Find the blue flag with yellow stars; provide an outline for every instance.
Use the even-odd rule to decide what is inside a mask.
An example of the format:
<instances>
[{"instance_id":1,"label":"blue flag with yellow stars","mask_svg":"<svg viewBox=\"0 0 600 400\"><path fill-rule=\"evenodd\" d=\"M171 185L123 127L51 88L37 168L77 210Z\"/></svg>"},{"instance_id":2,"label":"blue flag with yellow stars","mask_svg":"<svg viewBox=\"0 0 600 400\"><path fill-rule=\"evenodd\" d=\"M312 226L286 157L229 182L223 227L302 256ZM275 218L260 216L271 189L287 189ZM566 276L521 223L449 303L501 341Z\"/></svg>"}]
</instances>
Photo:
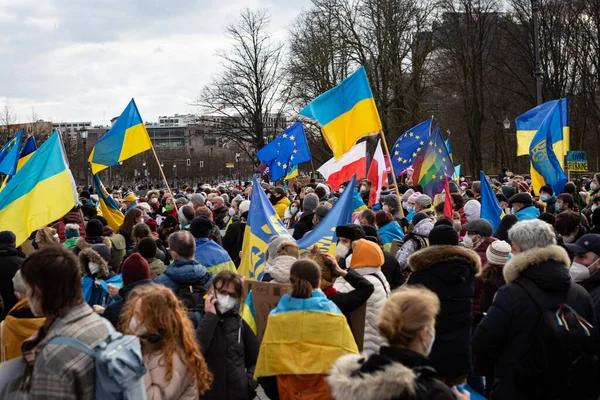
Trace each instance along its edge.
<instances>
[{"instance_id":1,"label":"blue flag with yellow stars","mask_svg":"<svg viewBox=\"0 0 600 400\"><path fill-rule=\"evenodd\" d=\"M417 155L422 149L430 135L432 122L432 118L427 120L412 128L399 137L391 151L391 158L394 172L398 175L400 174L413 164Z\"/></svg>"},{"instance_id":2,"label":"blue flag with yellow stars","mask_svg":"<svg viewBox=\"0 0 600 400\"><path fill-rule=\"evenodd\" d=\"M292 170L294 166L311 160L311 156L302 122L299 121L284 131L274 140L261 149L256 154L258 159L269 166L270 180L276 181L288 175Z\"/></svg>"}]
</instances>

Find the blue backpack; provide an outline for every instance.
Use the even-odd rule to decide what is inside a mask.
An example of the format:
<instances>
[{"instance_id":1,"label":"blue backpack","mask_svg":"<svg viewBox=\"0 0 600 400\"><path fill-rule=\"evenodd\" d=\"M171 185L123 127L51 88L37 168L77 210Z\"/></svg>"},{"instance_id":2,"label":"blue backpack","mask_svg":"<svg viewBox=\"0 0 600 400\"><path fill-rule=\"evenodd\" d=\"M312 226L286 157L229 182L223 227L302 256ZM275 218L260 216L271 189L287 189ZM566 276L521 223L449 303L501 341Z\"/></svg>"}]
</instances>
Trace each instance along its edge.
<instances>
[{"instance_id":1,"label":"blue backpack","mask_svg":"<svg viewBox=\"0 0 600 400\"><path fill-rule=\"evenodd\" d=\"M124 335L116 331L109 322L103 319L109 331L109 336L94 348L76 339L68 337L56 337L50 340L49 344L60 344L69 346L87 354L94 358L95 362L96 379L95 398L100 400L109 399L125 400L146 399L146 391L143 377L147 372L143 361L140 342L136 336Z\"/></svg>"}]
</instances>

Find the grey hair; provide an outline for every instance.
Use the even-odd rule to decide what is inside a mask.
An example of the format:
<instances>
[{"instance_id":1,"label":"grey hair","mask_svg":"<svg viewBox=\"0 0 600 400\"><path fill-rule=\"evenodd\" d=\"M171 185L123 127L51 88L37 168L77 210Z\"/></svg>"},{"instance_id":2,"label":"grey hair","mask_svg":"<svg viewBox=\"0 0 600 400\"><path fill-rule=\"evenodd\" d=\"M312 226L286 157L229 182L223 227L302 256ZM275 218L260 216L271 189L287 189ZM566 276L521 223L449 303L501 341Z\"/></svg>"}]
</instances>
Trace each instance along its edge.
<instances>
[{"instance_id":1,"label":"grey hair","mask_svg":"<svg viewBox=\"0 0 600 400\"><path fill-rule=\"evenodd\" d=\"M19 271L18 269L16 273L12 279L14 290L25 296L27 288L27 287L21 274L21 273L20 269Z\"/></svg>"},{"instance_id":2,"label":"grey hair","mask_svg":"<svg viewBox=\"0 0 600 400\"><path fill-rule=\"evenodd\" d=\"M522 221L516 223L509 231L508 234L509 240L512 242L516 241L521 251L525 251L535 248L544 248L556 244L555 235L551 225L543 221L536 219L532 220Z\"/></svg>"},{"instance_id":3,"label":"grey hair","mask_svg":"<svg viewBox=\"0 0 600 400\"><path fill-rule=\"evenodd\" d=\"M473 181L472 186L472 190L477 193L480 193L481 191L481 182L479 181Z\"/></svg>"}]
</instances>

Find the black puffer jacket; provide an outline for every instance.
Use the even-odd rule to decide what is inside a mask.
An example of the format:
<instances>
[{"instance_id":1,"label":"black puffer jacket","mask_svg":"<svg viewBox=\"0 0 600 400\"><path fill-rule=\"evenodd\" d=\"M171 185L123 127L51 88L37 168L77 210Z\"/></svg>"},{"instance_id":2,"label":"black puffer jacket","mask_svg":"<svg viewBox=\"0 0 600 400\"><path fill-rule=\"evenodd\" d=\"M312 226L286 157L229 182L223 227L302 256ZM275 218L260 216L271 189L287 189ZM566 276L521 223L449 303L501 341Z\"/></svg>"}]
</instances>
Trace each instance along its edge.
<instances>
[{"instance_id":1,"label":"black puffer jacket","mask_svg":"<svg viewBox=\"0 0 600 400\"><path fill-rule=\"evenodd\" d=\"M470 344L474 290L474 277L481 269L480 257L473 251L460 246L431 246L414 253L408 258L408 264L413 272L408 280L408 285L422 285L436 294L439 298L441 305L440 312L436 319L436 337L432 351L429 357L432 365L441 376L457 376L466 375L471 369L471 348Z\"/></svg>"},{"instance_id":2,"label":"black puffer jacket","mask_svg":"<svg viewBox=\"0 0 600 400\"><path fill-rule=\"evenodd\" d=\"M326 297L331 301L337 305L340 310L346 317L349 322L351 313L361 307L370 297L374 290L374 286L365 278L353 269L349 269L348 273L344 279L355 289L346 293L335 293ZM327 288L325 291L326 295L327 295Z\"/></svg>"},{"instance_id":3,"label":"black puffer jacket","mask_svg":"<svg viewBox=\"0 0 600 400\"><path fill-rule=\"evenodd\" d=\"M401 268L395 256L391 252L383 250L384 258L384 263L381 267L381 271L385 276L390 286L391 290L394 290L402 285L405 281L405 277L401 270Z\"/></svg>"},{"instance_id":4,"label":"black puffer jacket","mask_svg":"<svg viewBox=\"0 0 600 400\"><path fill-rule=\"evenodd\" d=\"M102 316L111 322L111 323L117 330L122 331L122 327L119 326L121 312L126 303L128 295L135 287L140 286L146 284L151 284L154 282L151 280L142 280L131 283L120 288L118 293L121 298L107 306Z\"/></svg>"},{"instance_id":5,"label":"black puffer jacket","mask_svg":"<svg viewBox=\"0 0 600 400\"><path fill-rule=\"evenodd\" d=\"M517 384L517 365L526 365L531 358L530 349L534 348L537 323L541 314L539 307L531 298L515 281L526 278L530 279L547 295L549 299L557 304L564 302L571 280L568 270L570 263L569 257L564 249L558 246L532 249L516 255L503 267L503 274L507 284L499 289L489 310L477 328L472 343L473 351L478 358L488 359L494 362L495 377L490 400L508 399L519 400L528 398ZM569 304L584 318L589 321L594 321L594 311L589 294L579 286L575 304ZM574 392L572 399L581 398Z\"/></svg>"},{"instance_id":6,"label":"black puffer jacket","mask_svg":"<svg viewBox=\"0 0 600 400\"><path fill-rule=\"evenodd\" d=\"M237 310L232 310L224 314L205 313L197 329L197 335L203 355L214 378L211 389L203 395L200 399L241 400L253 398L253 394L256 388L256 383L253 378L254 371L259 351L259 342L249 326L240 317Z\"/></svg>"},{"instance_id":7,"label":"black puffer jacket","mask_svg":"<svg viewBox=\"0 0 600 400\"><path fill-rule=\"evenodd\" d=\"M305 234L313 229L313 222L314 212L304 212L301 216L294 229L293 238L297 240L301 239Z\"/></svg>"},{"instance_id":8,"label":"black puffer jacket","mask_svg":"<svg viewBox=\"0 0 600 400\"><path fill-rule=\"evenodd\" d=\"M397 400L452 400L453 396L449 388L437 378L437 373L430 365L429 360L421 354L402 348L381 346L378 354L373 354L366 360L359 355L347 355L340 358L335 362L327 380L331 388L333 397L339 399L378 400L382 399Z\"/></svg>"},{"instance_id":9,"label":"black puffer jacket","mask_svg":"<svg viewBox=\"0 0 600 400\"><path fill-rule=\"evenodd\" d=\"M597 320L600 327L600 272L596 271L586 280L579 283L583 288L587 290L591 297L592 303L594 307Z\"/></svg>"},{"instance_id":10,"label":"black puffer jacket","mask_svg":"<svg viewBox=\"0 0 600 400\"><path fill-rule=\"evenodd\" d=\"M0 321L4 319L8 313L15 305L17 303L17 299L14 294L14 289L12 279L25 259L25 255L20 251L13 247L8 245L0 244L0 295L4 302L4 308L2 313L0 313Z\"/></svg>"}]
</instances>

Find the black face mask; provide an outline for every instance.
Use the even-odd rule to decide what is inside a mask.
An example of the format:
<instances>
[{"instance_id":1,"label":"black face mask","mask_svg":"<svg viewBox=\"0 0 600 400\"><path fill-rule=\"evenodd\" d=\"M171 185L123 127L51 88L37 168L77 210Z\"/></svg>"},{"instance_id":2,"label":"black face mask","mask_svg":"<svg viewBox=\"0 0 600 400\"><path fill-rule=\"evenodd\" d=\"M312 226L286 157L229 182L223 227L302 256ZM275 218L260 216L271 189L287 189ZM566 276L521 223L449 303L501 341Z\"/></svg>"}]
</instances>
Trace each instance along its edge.
<instances>
[{"instance_id":1,"label":"black face mask","mask_svg":"<svg viewBox=\"0 0 600 400\"><path fill-rule=\"evenodd\" d=\"M277 198L275 195L271 195L269 199L272 205L276 205L281 198Z\"/></svg>"}]
</instances>

